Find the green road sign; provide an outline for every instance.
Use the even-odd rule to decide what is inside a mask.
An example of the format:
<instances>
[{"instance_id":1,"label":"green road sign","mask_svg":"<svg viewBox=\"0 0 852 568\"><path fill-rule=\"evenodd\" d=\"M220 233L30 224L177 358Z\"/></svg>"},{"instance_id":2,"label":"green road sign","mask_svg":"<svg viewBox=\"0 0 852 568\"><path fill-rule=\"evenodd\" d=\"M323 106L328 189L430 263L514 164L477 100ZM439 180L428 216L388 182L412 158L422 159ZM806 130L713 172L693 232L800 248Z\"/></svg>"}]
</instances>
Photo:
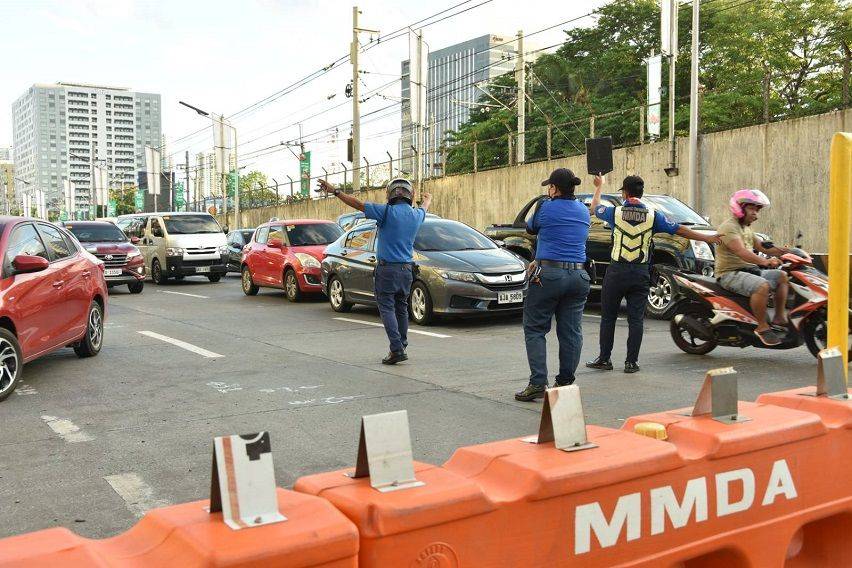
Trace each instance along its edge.
<instances>
[{"instance_id":1,"label":"green road sign","mask_svg":"<svg viewBox=\"0 0 852 568\"><path fill-rule=\"evenodd\" d=\"M304 196L308 196L310 192L311 164L311 152L307 151L302 154L299 164L300 164L300 171L301 193Z\"/></svg>"},{"instance_id":2,"label":"green road sign","mask_svg":"<svg viewBox=\"0 0 852 568\"><path fill-rule=\"evenodd\" d=\"M136 212L140 212L144 210L145 189L138 189L135 194L134 205Z\"/></svg>"},{"instance_id":3,"label":"green road sign","mask_svg":"<svg viewBox=\"0 0 852 568\"><path fill-rule=\"evenodd\" d=\"M179 210L184 207L186 202L185 199L184 186L182 182L177 182L175 185L175 205L178 211Z\"/></svg>"},{"instance_id":4,"label":"green road sign","mask_svg":"<svg viewBox=\"0 0 852 568\"><path fill-rule=\"evenodd\" d=\"M97 215L96 213L97 209L97 205L90 205L89 210L89 218L91 219L95 219Z\"/></svg>"},{"instance_id":5,"label":"green road sign","mask_svg":"<svg viewBox=\"0 0 852 568\"><path fill-rule=\"evenodd\" d=\"M63 209L60 213L60 220L63 221L63 222L68 220L68 212L64 210Z\"/></svg>"},{"instance_id":6,"label":"green road sign","mask_svg":"<svg viewBox=\"0 0 852 568\"><path fill-rule=\"evenodd\" d=\"M115 217L117 208L117 203L116 199L109 199L108 203L107 216L111 217Z\"/></svg>"}]
</instances>

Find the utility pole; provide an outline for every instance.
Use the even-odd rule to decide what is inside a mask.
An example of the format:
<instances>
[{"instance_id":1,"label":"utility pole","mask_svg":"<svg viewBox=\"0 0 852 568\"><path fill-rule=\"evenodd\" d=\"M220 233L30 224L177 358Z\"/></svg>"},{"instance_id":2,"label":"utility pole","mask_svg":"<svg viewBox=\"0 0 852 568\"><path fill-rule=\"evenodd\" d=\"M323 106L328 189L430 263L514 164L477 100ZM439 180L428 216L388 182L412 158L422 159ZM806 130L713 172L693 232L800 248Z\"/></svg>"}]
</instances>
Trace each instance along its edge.
<instances>
[{"instance_id":1,"label":"utility pole","mask_svg":"<svg viewBox=\"0 0 852 568\"><path fill-rule=\"evenodd\" d=\"M353 28L352 41L350 49L350 59L352 66L352 92L353 112L352 129L353 147L352 160L353 174L352 191L357 193L360 189L360 163L361 159L360 136L360 90L359 65L358 58L360 46L358 39L359 32L378 33L376 30L363 29L359 27L358 20L360 12L357 6L353 6Z\"/></svg>"},{"instance_id":2,"label":"utility pole","mask_svg":"<svg viewBox=\"0 0 852 568\"><path fill-rule=\"evenodd\" d=\"M524 42L524 35L522 30L518 30L517 35L516 80L518 89L516 106L517 110L517 125L516 164L521 164L525 162L525 135L526 81L525 65Z\"/></svg>"},{"instance_id":3,"label":"utility pole","mask_svg":"<svg viewBox=\"0 0 852 568\"><path fill-rule=\"evenodd\" d=\"M190 180L189 157L189 153L188 149L185 153L185 211L189 212L190 190Z\"/></svg>"},{"instance_id":4,"label":"utility pole","mask_svg":"<svg viewBox=\"0 0 852 568\"><path fill-rule=\"evenodd\" d=\"M410 87L410 97L417 96L418 103L417 107L418 115L416 119L416 132L415 155L414 167L416 168L416 184L418 195L422 192L422 186L423 168L421 160L422 153L423 133L423 128L421 116L426 116L422 106L426 103L425 97L421 96L424 90L422 87L423 81L421 64L423 44L422 31L417 33L417 41L416 58L410 58L410 65L409 76L413 78L412 66L416 65L418 70L416 75L418 79L416 96L413 89Z\"/></svg>"},{"instance_id":5,"label":"utility pole","mask_svg":"<svg viewBox=\"0 0 852 568\"><path fill-rule=\"evenodd\" d=\"M90 172L91 178L89 196L89 209L88 214L91 215L91 207L94 197L95 208L95 217L97 217L97 202L95 192L96 183L95 180L95 170L96 148L96 144L94 140L91 142L90 155Z\"/></svg>"},{"instance_id":6,"label":"utility pole","mask_svg":"<svg viewBox=\"0 0 852 568\"><path fill-rule=\"evenodd\" d=\"M703 205L699 200L700 195L699 180L697 168L698 135L699 99L698 87L699 83L699 26L700 0L693 0L692 21L691 56L690 108L689 155L689 186L688 205L693 208L699 208Z\"/></svg>"},{"instance_id":7,"label":"utility pole","mask_svg":"<svg viewBox=\"0 0 852 568\"><path fill-rule=\"evenodd\" d=\"M676 69L676 63L678 44L677 36L678 24L678 10L679 2L673 0L669 2L670 10L670 16L669 20L670 26L671 47L668 54L669 64L668 112L669 130L670 161L669 166L674 175L677 175L677 149L675 135L675 107L676 91L675 87ZM695 0L695 5L700 0ZM693 43L696 41L693 35Z\"/></svg>"}]
</instances>

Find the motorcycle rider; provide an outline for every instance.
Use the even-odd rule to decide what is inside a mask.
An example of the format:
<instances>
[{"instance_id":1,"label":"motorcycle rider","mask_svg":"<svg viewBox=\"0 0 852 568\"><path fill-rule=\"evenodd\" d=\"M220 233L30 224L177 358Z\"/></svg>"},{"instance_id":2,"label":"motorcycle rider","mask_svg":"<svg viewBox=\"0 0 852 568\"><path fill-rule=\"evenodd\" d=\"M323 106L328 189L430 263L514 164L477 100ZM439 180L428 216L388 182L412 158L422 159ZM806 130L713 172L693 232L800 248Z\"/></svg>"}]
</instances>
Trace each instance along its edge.
<instances>
[{"instance_id":1,"label":"motorcycle rider","mask_svg":"<svg viewBox=\"0 0 852 568\"><path fill-rule=\"evenodd\" d=\"M717 228L722 243L716 248L715 273L721 287L733 293L749 297L751 310L758 322L755 333L762 343L768 346L778 345L783 340L772 326L776 326L782 330L787 328L786 300L788 293L788 279L786 273L778 268L782 263L778 257L791 251L763 242L750 228L758 219L762 209L770 206L770 201L762 191L754 189L742 189L733 194L728 204L733 216ZM775 293L775 311L771 326L767 317L767 307L771 290ZM766 254L769 258L759 256L753 250Z\"/></svg>"}]
</instances>

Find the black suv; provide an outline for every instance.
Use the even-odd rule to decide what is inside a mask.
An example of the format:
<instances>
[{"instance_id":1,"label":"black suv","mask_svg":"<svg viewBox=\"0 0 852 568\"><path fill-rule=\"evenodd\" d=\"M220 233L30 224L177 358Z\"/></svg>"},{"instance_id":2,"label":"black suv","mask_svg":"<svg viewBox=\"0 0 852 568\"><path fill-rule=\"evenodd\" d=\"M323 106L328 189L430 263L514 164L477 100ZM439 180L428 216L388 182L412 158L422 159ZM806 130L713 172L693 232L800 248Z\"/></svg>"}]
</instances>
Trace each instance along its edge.
<instances>
[{"instance_id":1,"label":"black suv","mask_svg":"<svg viewBox=\"0 0 852 568\"><path fill-rule=\"evenodd\" d=\"M711 247L704 242L694 241L675 235L656 233L653 238L653 256L652 261L654 265L668 265L686 271L713 276L714 255ZM536 236L526 233L526 222L531 219L544 196L539 196L528 202L520 211L512 224L494 225L486 228L485 234L495 240L503 242L506 248L529 260L535 258ZM602 280L610 261L612 242L612 227L592 214L591 224L587 246L587 256L596 264L596 278L592 285L592 289L599 292ZM679 223L697 231L716 232L706 219L685 204L674 197L662 195L645 195L641 200L651 207L665 214L671 221ZM651 290L648 297L647 312L653 317L666 320L674 310L671 276L652 268ZM604 194L601 201L603 205L617 206L623 204L622 196L615 194ZM592 199L592 194L578 194L577 199L589 206Z\"/></svg>"}]
</instances>

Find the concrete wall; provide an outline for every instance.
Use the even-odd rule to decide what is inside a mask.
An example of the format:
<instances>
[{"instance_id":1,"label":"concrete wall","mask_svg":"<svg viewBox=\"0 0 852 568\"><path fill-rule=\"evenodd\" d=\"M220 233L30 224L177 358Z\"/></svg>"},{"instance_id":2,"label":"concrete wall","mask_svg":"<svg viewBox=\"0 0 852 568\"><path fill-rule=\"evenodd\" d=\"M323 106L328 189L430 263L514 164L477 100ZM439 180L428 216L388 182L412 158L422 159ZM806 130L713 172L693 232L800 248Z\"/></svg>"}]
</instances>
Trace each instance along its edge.
<instances>
[{"instance_id":1,"label":"concrete wall","mask_svg":"<svg viewBox=\"0 0 852 568\"><path fill-rule=\"evenodd\" d=\"M699 140L699 170L701 190L696 200L696 209L710 216L713 223L718 224L728 217L727 201L733 191L745 187L761 188L774 203L754 228L769 234L779 244L795 244L797 232L802 232L801 245L812 251L827 251L829 152L832 134L852 128L852 109L826 114L704 135ZM481 230L489 224L511 222L522 205L541 192L540 182L556 167L568 167L584 180L578 191L593 191L592 178L585 174L585 155L475 173L451 176L425 181L424 188L433 194L432 212L448 218L458 219ZM646 192L672 195L684 201L688 199L688 140L678 139L680 176L670 178L663 172L668 163L667 142L617 149L614 153L614 172L608 176L608 191L617 191L621 178L635 172L646 180ZM348 209L336 199L325 199L285 206L242 211L240 226L252 227L273 217L334 219ZM383 191L367 191L358 196L364 200L383 201Z\"/></svg>"}]
</instances>

